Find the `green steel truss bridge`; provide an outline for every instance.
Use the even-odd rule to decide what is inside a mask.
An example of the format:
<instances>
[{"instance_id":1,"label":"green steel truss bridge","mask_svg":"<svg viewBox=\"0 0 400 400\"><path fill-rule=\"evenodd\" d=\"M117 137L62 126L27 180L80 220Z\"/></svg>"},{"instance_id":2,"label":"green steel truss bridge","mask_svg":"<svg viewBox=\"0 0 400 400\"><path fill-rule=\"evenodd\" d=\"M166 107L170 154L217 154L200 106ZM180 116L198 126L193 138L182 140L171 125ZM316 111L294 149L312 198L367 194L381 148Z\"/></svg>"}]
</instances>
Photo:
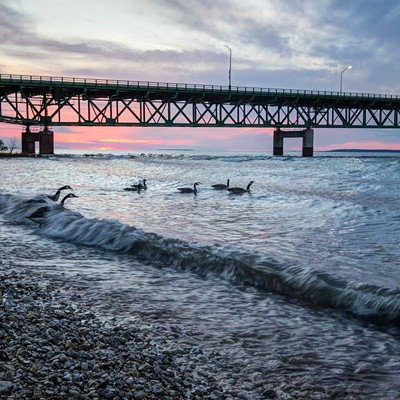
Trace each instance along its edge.
<instances>
[{"instance_id":1,"label":"green steel truss bridge","mask_svg":"<svg viewBox=\"0 0 400 400\"><path fill-rule=\"evenodd\" d=\"M255 127L280 129L285 128L375 128L400 129L400 95L389 95L326 91L261 88L209 85L112 80L0 74L0 122L19 124L29 127L37 125L46 126L118 126L185 127Z\"/></svg>"},{"instance_id":2,"label":"green steel truss bridge","mask_svg":"<svg viewBox=\"0 0 400 400\"><path fill-rule=\"evenodd\" d=\"M357 93L284 89L270 89L190 84L142 82L113 80L12 75L0 74L0 121L25 125L80 126L153 126L230 127L265 127L288 128L298 127L331 128L400 128L400 96Z\"/></svg>"}]
</instances>

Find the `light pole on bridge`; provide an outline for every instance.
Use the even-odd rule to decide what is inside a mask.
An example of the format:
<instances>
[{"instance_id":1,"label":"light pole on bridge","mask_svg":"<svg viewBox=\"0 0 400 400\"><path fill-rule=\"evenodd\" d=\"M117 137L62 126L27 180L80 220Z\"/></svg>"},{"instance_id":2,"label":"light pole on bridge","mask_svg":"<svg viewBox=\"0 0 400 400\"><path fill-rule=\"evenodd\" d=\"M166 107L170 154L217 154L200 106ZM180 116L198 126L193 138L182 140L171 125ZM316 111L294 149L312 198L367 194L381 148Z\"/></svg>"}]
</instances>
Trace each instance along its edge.
<instances>
[{"instance_id":1,"label":"light pole on bridge","mask_svg":"<svg viewBox=\"0 0 400 400\"><path fill-rule=\"evenodd\" d=\"M229 61L229 91L231 91L231 74L232 58L232 49L228 46L226 44L224 45L229 51L229 56L230 54Z\"/></svg>"},{"instance_id":2,"label":"light pole on bridge","mask_svg":"<svg viewBox=\"0 0 400 400\"><path fill-rule=\"evenodd\" d=\"M340 82L340 94L342 93L343 83L343 75L345 71L352 68L352 65L349 65L341 71Z\"/></svg>"}]
</instances>

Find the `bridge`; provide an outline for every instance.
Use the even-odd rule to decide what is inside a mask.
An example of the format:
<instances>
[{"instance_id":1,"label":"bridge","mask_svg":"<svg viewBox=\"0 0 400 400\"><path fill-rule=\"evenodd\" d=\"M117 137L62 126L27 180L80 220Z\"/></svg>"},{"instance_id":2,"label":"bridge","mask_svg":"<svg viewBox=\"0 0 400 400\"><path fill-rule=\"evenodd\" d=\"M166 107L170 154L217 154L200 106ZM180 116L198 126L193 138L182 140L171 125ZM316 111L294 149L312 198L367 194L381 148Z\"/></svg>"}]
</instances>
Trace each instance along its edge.
<instances>
[{"instance_id":1,"label":"bridge","mask_svg":"<svg viewBox=\"0 0 400 400\"><path fill-rule=\"evenodd\" d=\"M325 91L209 85L75 78L0 74L0 122L24 125L26 130L22 132L22 151L28 153L34 152L35 142L40 141L40 154L50 154L54 152L53 133L48 126L97 126L198 127L243 127L274 128L274 155L283 155L283 138L288 137L303 137L303 156L313 156L313 128L369 128L400 129L400 96L394 95ZM44 127L35 132L34 127Z\"/></svg>"}]
</instances>

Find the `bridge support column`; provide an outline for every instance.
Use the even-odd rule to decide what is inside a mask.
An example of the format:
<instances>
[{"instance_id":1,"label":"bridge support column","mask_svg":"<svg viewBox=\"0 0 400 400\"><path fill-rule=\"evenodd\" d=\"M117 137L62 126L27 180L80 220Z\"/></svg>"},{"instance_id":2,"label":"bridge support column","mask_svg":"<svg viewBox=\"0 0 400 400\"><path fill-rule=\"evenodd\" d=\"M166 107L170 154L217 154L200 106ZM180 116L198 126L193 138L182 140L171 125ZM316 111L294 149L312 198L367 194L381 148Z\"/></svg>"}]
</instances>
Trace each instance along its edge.
<instances>
[{"instance_id":1,"label":"bridge support column","mask_svg":"<svg viewBox=\"0 0 400 400\"><path fill-rule=\"evenodd\" d=\"M294 131L284 131L279 128L274 131L273 142L273 156L283 156L283 150L284 138L303 138L302 152L302 156L307 157L313 157L313 151L314 131L311 127L304 130Z\"/></svg>"},{"instance_id":2,"label":"bridge support column","mask_svg":"<svg viewBox=\"0 0 400 400\"><path fill-rule=\"evenodd\" d=\"M29 126L27 126L25 131L22 132L21 139L22 154L29 155L35 154L35 143L39 141L39 155L43 155L54 154L54 136L53 132L46 127L42 130L33 132L31 131Z\"/></svg>"},{"instance_id":3,"label":"bridge support column","mask_svg":"<svg viewBox=\"0 0 400 400\"><path fill-rule=\"evenodd\" d=\"M276 156L282 156L283 154L284 134L283 130L282 132L279 128L274 131L273 140L273 155Z\"/></svg>"},{"instance_id":4,"label":"bridge support column","mask_svg":"<svg viewBox=\"0 0 400 400\"><path fill-rule=\"evenodd\" d=\"M39 154L42 155L50 154L54 154L54 136L53 131L49 130L46 126L45 129L39 132Z\"/></svg>"},{"instance_id":5,"label":"bridge support column","mask_svg":"<svg viewBox=\"0 0 400 400\"><path fill-rule=\"evenodd\" d=\"M31 132L29 126L27 126L25 131L22 132L21 137L21 146L22 154L27 155L35 154L35 143L38 139L37 138L37 133Z\"/></svg>"},{"instance_id":6,"label":"bridge support column","mask_svg":"<svg viewBox=\"0 0 400 400\"><path fill-rule=\"evenodd\" d=\"M303 131L303 141L302 156L305 157L312 157L313 155L313 149L314 135L314 131L312 128L308 128Z\"/></svg>"}]
</instances>

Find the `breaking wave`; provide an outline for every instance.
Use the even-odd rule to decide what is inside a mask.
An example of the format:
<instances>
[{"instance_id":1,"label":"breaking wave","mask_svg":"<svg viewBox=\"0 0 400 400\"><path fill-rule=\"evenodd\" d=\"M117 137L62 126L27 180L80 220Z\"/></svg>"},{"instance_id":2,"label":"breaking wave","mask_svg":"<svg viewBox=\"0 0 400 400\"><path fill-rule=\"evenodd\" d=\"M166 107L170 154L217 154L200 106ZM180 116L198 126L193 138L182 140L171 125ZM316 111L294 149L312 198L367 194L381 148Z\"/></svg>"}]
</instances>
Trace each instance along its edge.
<instances>
[{"instance_id":1,"label":"breaking wave","mask_svg":"<svg viewBox=\"0 0 400 400\"><path fill-rule=\"evenodd\" d=\"M352 282L311 268L283 265L273 260L267 260L255 254L238 251L234 252L220 246L206 246L166 237L139 229L115 220L88 218L50 201L46 203L49 208L40 226L27 218L30 214L44 204L27 201L19 196L0 194L0 212L6 221L25 225L35 233L57 240L88 246L95 246L106 250L126 253L144 262L163 268L173 268L177 270L195 272L203 276L216 277L227 280L233 284L251 286L261 290L272 292L319 306L334 308L349 312L359 317L366 318L380 322L400 323L400 291L383 287Z\"/></svg>"}]
</instances>

